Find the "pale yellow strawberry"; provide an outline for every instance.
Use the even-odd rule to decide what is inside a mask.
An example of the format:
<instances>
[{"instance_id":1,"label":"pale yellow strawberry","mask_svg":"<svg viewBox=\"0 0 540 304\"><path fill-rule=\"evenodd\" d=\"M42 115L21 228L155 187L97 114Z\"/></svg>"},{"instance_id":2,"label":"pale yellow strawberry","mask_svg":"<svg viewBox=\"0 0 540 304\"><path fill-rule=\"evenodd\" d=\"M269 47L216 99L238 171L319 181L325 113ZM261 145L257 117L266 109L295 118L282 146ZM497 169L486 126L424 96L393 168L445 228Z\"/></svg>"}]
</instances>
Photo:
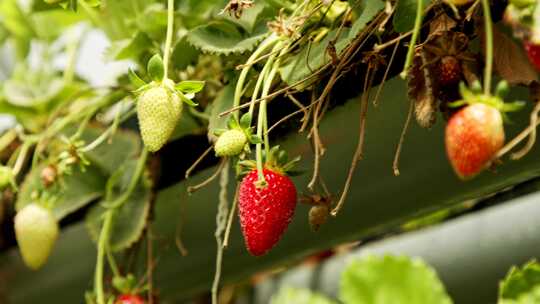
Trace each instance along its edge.
<instances>
[{"instance_id":1,"label":"pale yellow strawberry","mask_svg":"<svg viewBox=\"0 0 540 304\"><path fill-rule=\"evenodd\" d=\"M28 267L34 270L41 268L46 262L53 248L58 236L59 230L58 224L51 211L37 204L31 204L26 206L17 213L14 220L15 231L16 237L23 260Z\"/></svg>"},{"instance_id":2,"label":"pale yellow strawberry","mask_svg":"<svg viewBox=\"0 0 540 304\"><path fill-rule=\"evenodd\" d=\"M137 104L137 112L141 134L144 144L150 152L156 152L168 141L177 124L182 112L182 103L179 97L170 90L162 86L157 86L145 91L139 96Z\"/></svg>"},{"instance_id":3,"label":"pale yellow strawberry","mask_svg":"<svg viewBox=\"0 0 540 304\"><path fill-rule=\"evenodd\" d=\"M241 153L248 140L246 134L242 130L236 129L227 130L227 131L220 135L214 147L215 153L216 151L216 156L235 156Z\"/></svg>"}]
</instances>

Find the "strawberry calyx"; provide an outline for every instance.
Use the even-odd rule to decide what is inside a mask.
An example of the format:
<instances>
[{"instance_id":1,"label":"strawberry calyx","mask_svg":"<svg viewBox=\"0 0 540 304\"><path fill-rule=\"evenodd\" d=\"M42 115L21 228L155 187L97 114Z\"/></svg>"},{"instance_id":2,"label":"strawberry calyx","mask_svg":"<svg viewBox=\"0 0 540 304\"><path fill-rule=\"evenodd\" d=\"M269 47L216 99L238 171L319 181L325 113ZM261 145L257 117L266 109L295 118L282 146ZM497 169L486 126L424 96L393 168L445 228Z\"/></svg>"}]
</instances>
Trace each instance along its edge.
<instances>
[{"instance_id":1,"label":"strawberry calyx","mask_svg":"<svg viewBox=\"0 0 540 304\"><path fill-rule=\"evenodd\" d=\"M257 144L262 143L262 139L254 133L254 129L251 125L252 118L250 113L246 113L240 118L239 122L233 115L229 118L227 125L227 129L217 129L213 132L218 138L215 145L216 155L219 156L238 156L242 159L244 158L246 153L250 153L250 144ZM222 141L228 141L228 135L235 132L233 131L240 131L245 137L237 140L241 141L233 144L236 146L232 151L221 152Z\"/></svg>"},{"instance_id":2,"label":"strawberry calyx","mask_svg":"<svg viewBox=\"0 0 540 304\"><path fill-rule=\"evenodd\" d=\"M118 275L113 277L112 282L113 287L120 293L123 294L133 294L131 295L137 294L140 292L139 288L137 286L137 282L134 275L130 273L125 276L118 276Z\"/></svg>"},{"instance_id":3,"label":"strawberry calyx","mask_svg":"<svg viewBox=\"0 0 540 304\"><path fill-rule=\"evenodd\" d=\"M298 175L300 172L293 170L302 157L298 156L290 160L288 154L285 150L280 149L279 144L271 148L268 155L264 154L263 156L264 168L272 171L282 175L293 176ZM237 163L237 174L240 179L249 173L257 168L256 161L252 160L242 160Z\"/></svg>"},{"instance_id":4,"label":"strawberry calyx","mask_svg":"<svg viewBox=\"0 0 540 304\"><path fill-rule=\"evenodd\" d=\"M521 101L504 102L504 97L506 97L509 90L507 81L500 81L497 86L495 95L487 94L483 93L480 83L476 82L469 88L461 81L459 88L462 99L451 103L449 103L449 107L460 107L466 105L470 105L478 103L482 103L490 106L498 110L502 114L505 121L509 121L505 114L505 113L519 111L525 106L525 102Z\"/></svg>"},{"instance_id":5,"label":"strawberry calyx","mask_svg":"<svg viewBox=\"0 0 540 304\"><path fill-rule=\"evenodd\" d=\"M164 68L163 61L160 55L156 54L149 61L147 65L147 74L153 79L150 81L146 81L139 77L134 71L130 69L128 75L130 81L137 89L133 92L136 94L140 94L148 90L159 87L167 89L170 92L177 95L181 101L193 107L199 105L193 101L195 94L201 91L205 85L205 81L194 81L190 80L177 83L170 79L164 76Z\"/></svg>"}]
</instances>

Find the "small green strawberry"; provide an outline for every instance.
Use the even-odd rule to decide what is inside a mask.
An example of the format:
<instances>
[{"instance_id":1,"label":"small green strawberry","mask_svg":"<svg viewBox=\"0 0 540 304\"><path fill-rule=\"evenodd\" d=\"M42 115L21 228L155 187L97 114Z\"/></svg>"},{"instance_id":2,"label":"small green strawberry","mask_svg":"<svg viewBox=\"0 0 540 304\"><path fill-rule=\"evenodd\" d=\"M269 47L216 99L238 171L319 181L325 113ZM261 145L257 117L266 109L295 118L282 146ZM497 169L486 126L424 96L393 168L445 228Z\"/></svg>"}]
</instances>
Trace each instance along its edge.
<instances>
[{"instance_id":1,"label":"small green strawberry","mask_svg":"<svg viewBox=\"0 0 540 304\"><path fill-rule=\"evenodd\" d=\"M251 115L246 112L241 118L239 123L235 118L231 118L228 123L228 129L224 130L216 130L214 133L219 136L214 146L216 156L221 157L229 157L236 156L245 151L249 153L249 144L256 144L261 142L260 138L252 134L251 119Z\"/></svg>"},{"instance_id":2,"label":"small green strawberry","mask_svg":"<svg viewBox=\"0 0 540 304\"><path fill-rule=\"evenodd\" d=\"M34 270L41 268L46 262L53 248L59 233L58 223L51 212L51 211L37 204L33 203L26 206L18 212L14 219L15 231L16 237L23 260L28 267Z\"/></svg>"},{"instance_id":3,"label":"small green strawberry","mask_svg":"<svg viewBox=\"0 0 540 304\"><path fill-rule=\"evenodd\" d=\"M143 92L139 97L137 103L137 114L142 138L145 145L150 152L156 152L168 141L178 122L181 116L183 105L178 95L164 86L155 86Z\"/></svg>"},{"instance_id":4,"label":"small green strawberry","mask_svg":"<svg viewBox=\"0 0 540 304\"><path fill-rule=\"evenodd\" d=\"M217 157L226 156L234 156L239 154L243 151L246 144L248 140L244 131L237 129L233 129L226 131L219 137L214 146L215 152Z\"/></svg>"}]
</instances>

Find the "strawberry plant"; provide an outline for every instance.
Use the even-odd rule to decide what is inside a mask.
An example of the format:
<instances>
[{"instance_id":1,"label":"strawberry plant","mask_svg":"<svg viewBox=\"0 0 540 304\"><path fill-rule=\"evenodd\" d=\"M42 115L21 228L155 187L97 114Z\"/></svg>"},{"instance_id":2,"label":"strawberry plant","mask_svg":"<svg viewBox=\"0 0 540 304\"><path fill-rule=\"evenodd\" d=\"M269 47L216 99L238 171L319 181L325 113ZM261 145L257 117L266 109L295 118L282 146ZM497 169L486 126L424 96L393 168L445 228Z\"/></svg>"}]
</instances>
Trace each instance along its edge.
<instances>
[{"instance_id":1,"label":"strawberry plant","mask_svg":"<svg viewBox=\"0 0 540 304\"><path fill-rule=\"evenodd\" d=\"M395 0L335 1L297 0L28 0L1 0L0 5L0 251L14 261L4 273L26 273L23 264L34 272L28 272L36 281L71 248L85 273L79 276L80 289L56 288L77 291L77 300L95 304L177 302L208 291L201 299L221 304L238 297L239 283L262 270L294 261L317 250L334 248L338 244L387 233L399 224L435 209L442 212L465 201L475 201L540 175L535 141L539 110L540 7L536 1ZM373 274L398 273L392 267L421 268L423 275L434 277L426 266L390 258L361 265L374 271L346 274L341 302L369 302L370 290L361 280L372 280L385 287L388 280ZM443 304L448 302L438 283L422 286L437 294ZM289 292L325 304L323 296ZM403 296L407 295L412 276L403 278ZM383 289L377 298L388 299L391 288ZM181 288L170 283L181 272ZM439 303L429 297L416 303ZM68 247L70 232L76 242Z\"/></svg>"}]
</instances>

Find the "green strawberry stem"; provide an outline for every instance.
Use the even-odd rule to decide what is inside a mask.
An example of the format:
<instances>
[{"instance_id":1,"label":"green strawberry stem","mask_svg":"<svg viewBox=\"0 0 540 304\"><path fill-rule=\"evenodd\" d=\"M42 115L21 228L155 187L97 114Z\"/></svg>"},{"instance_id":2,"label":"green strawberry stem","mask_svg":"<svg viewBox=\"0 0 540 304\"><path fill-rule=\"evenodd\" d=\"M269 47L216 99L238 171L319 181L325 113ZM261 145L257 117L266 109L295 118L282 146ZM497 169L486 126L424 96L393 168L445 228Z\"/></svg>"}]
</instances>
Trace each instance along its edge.
<instances>
[{"instance_id":1,"label":"green strawberry stem","mask_svg":"<svg viewBox=\"0 0 540 304\"><path fill-rule=\"evenodd\" d=\"M211 290L212 304L218 304L218 290L221 277L223 254L224 249L223 244L223 236L227 225L227 221L229 210L228 195L227 193L229 181L229 160L227 160L222 171L221 172L219 186L220 184L219 200L218 211L216 217L216 228L214 236L215 236L217 248L216 249L216 267L213 284Z\"/></svg>"},{"instance_id":2,"label":"green strawberry stem","mask_svg":"<svg viewBox=\"0 0 540 304\"><path fill-rule=\"evenodd\" d=\"M104 218L104 222L102 227L98 241L98 249L96 267L94 281L94 289L97 299L97 304L105 304L105 300L103 284L104 258L105 252L108 246L108 242L109 240L111 227L113 222L113 218L115 213L115 209L109 209L106 213Z\"/></svg>"},{"instance_id":3,"label":"green strawberry stem","mask_svg":"<svg viewBox=\"0 0 540 304\"><path fill-rule=\"evenodd\" d=\"M409 66L411 65L414 55L415 48L418 37L421 27L423 16L423 8L424 0L417 0L417 5L416 16L413 30L411 40L408 47L408 52L407 52L405 64L403 70L400 74L400 77L404 79L407 77Z\"/></svg>"},{"instance_id":4,"label":"green strawberry stem","mask_svg":"<svg viewBox=\"0 0 540 304\"><path fill-rule=\"evenodd\" d=\"M120 272L113 254L108 248L105 250L106 252L108 263L115 277L121 277L121 273Z\"/></svg>"},{"instance_id":5,"label":"green strawberry stem","mask_svg":"<svg viewBox=\"0 0 540 304\"><path fill-rule=\"evenodd\" d=\"M120 123L122 123L128 119L136 113L136 108L133 108L121 117L118 115L115 118L112 125L96 139L87 145L81 148L81 152L85 153L93 150L99 146L103 143L108 139L112 139L112 137L116 131ZM118 114L120 113L119 110Z\"/></svg>"},{"instance_id":6,"label":"green strawberry stem","mask_svg":"<svg viewBox=\"0 0 540 304\"><path fill-rule=\"evenodd\" d=\"M13 176L16 177L20 172L27 157L28 152L30 148L33 144L31 141L25 141L22 146L14 166L13 169Z\"/></svg>"},{"instance_id":7,"label":"green strawberry stem","mask_svg":"<svg viewBox=\"0 0 540 304\"><path fill-rule=\"evenodd\" d=\"M121 207L129 198L135 189L140 178L143 172L147 157L148 157L148 151L146 147L144 147L138 161L136 166L135 171L131 179L127 189L118 199L109 204L104 204L108 208L115 209Z\"/></svg>"},{"instance_id":8,"label":"green strawberry stem","mask_svg":"<svg viewBox=\"0 0 540 304\"><path fill-rule=\"evenodd\" d=\"M259 106L258 122L257 127L257 136L260 138L264 138L264 144L267 157L270 155L270 146L267 128L268 130L267 117L267 97L271 88L272 83L276 75L280 65L281 60L281 56L285 54L288 50L288 46L284 46L283 43L278 43L275 47L276 50L282 48L282 49L267 76L265 77L261 99L263 97ZM266 184L263 172L262 144L258 143L256 146L256 156L258 175L258 182L262 185Z\"/></svg>"},{"instance_id":9,"label":"green strawberry stem","mask_svg":"<svg viewBox=\"0 0 540 304\"><path fill-rule=\"evenodd\" d=\"M486 51L486 60L484 74L484 94L489 95L491 91L491 81L493 61L493 34L491 14L489 0L482 0L482 4L484 16L485 33Z\"/></svg>"},{"instance_id":10,"label":"green strawberry stem","mask_svg":"<svg viewBox=\"0 0 540 304\"><path fill-rule=\"evenodd\" d=\"M167 25L166 40L164 52L164 80L168 79L169 62L170 58L170 53L172 45L173 32L174 28L174 0L168 0L168 4L167 8L168 16Z\"/></svg>"},{"instance_id":11,"label":"green strawberry stem","mask_svg":"<svg viewBox=\"0 0 540 304\"><path fill-rule=\"evenodd\" d=\"M253 118L253 114L255 107L255 101L258 99L260 90L264 80L269 72L269 70L272 66L273 62L275 59L275 55L271 55L268 59L263 68L257 80L251 100L248 112L251 118L252 116Z\"/></svg>"},{"instance_id":12,"label":"green strawberry stem","mask_svg":"<svg viewBox=\"0 0 540 304\"><path fill-rule=\"evenodd\" d=\"M109 243L111 228L116 210L122 206L129 198L135 189L139 180L142 175L148 154L148 151L145 146L142 151L136 166L135 171L131 179L127 189L118 199L109 204L105 204L105 207L108 208L104 216L104 221L99 236L98 243L95 275L94 282L94 290L97 298L98 304L105 304L103 284L104 260L106 251L107 252Z\"/></svg>"},{"instance_id":13,"label":"green strawberry stem","mask_svg":"<svg viewBox=\"0 0 540 304\"><path fill-rule=\"evenodd\" d=\"M272 34L260 44L258 48L253 52L244 66L241 72L238 80L236 85L233 104L233 108L237 108L240 104L240 100L242 95L243 88L245 80L250 69L253 64L259 57L259 56L278 41L279 41L279 36ZM239 118L239 111L234 111L234 117L238 120Z\"/></svg>"}]
</instances>

